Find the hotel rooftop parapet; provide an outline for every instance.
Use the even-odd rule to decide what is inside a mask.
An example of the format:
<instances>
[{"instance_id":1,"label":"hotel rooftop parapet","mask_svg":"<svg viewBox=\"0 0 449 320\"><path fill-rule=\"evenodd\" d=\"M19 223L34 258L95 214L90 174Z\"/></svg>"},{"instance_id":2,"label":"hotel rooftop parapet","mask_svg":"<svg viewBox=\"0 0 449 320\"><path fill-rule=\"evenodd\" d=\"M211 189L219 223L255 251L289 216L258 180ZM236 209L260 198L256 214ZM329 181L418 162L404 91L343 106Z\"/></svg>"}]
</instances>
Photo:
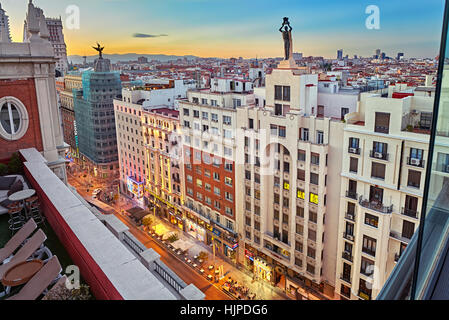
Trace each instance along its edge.
<instances>
[{"instance_id":1,"label":"hotel rooftop parapet","mask_svg":"<svg viewBox=\"0 0 449 320\"><path fill-rule=\"evenodd\" d=\"M139 256L134 254L109 228L118 228L118 234L124 231L122 224L111 223L112 216L105 219L106 225L90 210L88 206L59 179L47 166L47 162L37 150L33 148L19 151L24 161L25 176L40 197L43 210L49 223L73 260L80 270L81 275L89 285L96 298L104 300L168 300L189 299L189 292L193 291L193 299L201 299L204 295L196 288L189 288L186 296L182 296L182 289L179 295L150 270L143 262L146 261L144 252ZM158 260L157 256L152 260Z\"/></svg>"}]
</instances>

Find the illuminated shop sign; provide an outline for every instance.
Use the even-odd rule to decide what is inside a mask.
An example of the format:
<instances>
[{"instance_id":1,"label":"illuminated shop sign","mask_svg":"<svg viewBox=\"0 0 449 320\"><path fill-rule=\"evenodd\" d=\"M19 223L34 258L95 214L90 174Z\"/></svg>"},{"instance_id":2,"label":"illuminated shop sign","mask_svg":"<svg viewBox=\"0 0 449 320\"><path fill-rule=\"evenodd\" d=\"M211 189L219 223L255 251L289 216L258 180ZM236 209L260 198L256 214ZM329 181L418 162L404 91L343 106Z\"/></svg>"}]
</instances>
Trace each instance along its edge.
<instances>
[{"instance_id":1,"label":"illuminated shop sign","mask_svg":"<svg viewBox=\"0 0 449 320\"><path fill-rule=\"evenodd\" d=\"M254 258L252 253L247 250L245 250L245 255L249 260L254 261Z\"/></svg>"},{"instance_id":2,"label":"illuminated shop sign","mask_svg":"<svg viewBox=\"0 0 449 320\"><path fill-rule=\"evenodd\" d=\"M136 198L142 198L143 196L144 187L144 183L135 181L132 177L127 177L127 183L128 191L132 193L138 197Z\"/></svg>"}]
</instances>

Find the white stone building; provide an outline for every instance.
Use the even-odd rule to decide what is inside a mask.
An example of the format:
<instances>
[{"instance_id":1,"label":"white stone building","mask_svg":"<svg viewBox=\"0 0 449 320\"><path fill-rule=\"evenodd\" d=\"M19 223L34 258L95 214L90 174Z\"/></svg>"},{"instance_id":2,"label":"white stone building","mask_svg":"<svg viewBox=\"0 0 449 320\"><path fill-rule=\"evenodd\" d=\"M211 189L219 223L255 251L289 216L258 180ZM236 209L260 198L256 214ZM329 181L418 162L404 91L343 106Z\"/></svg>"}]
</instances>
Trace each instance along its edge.
<instances>
[{"instance_id":1,"label":"white stone building","mask_svg":"<svg viewBox=\"0 0 449 320\"><path fill-rule=\"evenodd\" d=\"M2 8L0 3L0 42L11 42L10 30L9 19L8 15L6 15L6 11L3 9Z\"/></svg>"},{"instance_id":2,"label":"white stone building","mask_svg":"<svg viewBox=\"0 0 449 320\"><path fill-rule=\"evenodd\" d=\"M237 170L236 175L237 221L240 243L239 261L261 281L266 281L284 290L293 297L307 297L306 288L332 297L335 283L336 243L340 196L341 144L344 123L327 118L318 118L312 114L317 105L318 75L309 74L307 69L298 67L293 61L282 61L279 67L266 76L265 94L260 87L255 94L258 106L244 106L237 109L237 127L244 132L237 137Z\"/></svg>"},{"instance_id":3,"label":"white stone building","mask_svg":"<svg viewBox=\"0 0 449 320\"><path fill-rule=\"evenodd\" d=\"M433 106L433 97L412 96L401 99L383 98L376 94L363 93L357 112L346 115L347 123L344 130L343 147L340 213L338 232L337 273L336 292L346 299L375 299L418 226L422 201Z\"/></svg>"},{"instance_id":4,"label":"white stone building","mask_svg":"<svg viewBox=\"0 0 449 320\"><path fill-rule=\"evenodd\" d=\"M47 27L49 39L54 51L54 55L56 59L56 69L63 75L68 71L68 67L67 48L64 37L63 30L63 26L61 18L45 18L45 20ZM23 41L25 42L29 41L30 33L28 29L27 21L25 21L24 26Z\"/></svg>"}]
</instances>

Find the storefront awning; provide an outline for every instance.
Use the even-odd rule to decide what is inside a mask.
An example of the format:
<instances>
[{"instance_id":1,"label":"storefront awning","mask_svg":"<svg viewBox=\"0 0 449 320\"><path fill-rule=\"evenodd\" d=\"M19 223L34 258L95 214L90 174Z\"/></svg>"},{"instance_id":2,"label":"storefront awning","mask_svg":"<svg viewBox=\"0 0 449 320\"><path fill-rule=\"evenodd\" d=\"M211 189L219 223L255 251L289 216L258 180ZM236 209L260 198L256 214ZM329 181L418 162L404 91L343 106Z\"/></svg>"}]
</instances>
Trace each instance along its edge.
<instances>
[{"instance_id":1,"label":"storefront awning","mask_svg":"<svg viewBox=\"0 0 449 320\"><path fill-rule=\"evenodd\" d=\"M140 220L141 220L150 213L146 211L139 207L135 207L126 211L130 214L131 214L132 217L139 221Z\"/></svg>"}]
</instances>

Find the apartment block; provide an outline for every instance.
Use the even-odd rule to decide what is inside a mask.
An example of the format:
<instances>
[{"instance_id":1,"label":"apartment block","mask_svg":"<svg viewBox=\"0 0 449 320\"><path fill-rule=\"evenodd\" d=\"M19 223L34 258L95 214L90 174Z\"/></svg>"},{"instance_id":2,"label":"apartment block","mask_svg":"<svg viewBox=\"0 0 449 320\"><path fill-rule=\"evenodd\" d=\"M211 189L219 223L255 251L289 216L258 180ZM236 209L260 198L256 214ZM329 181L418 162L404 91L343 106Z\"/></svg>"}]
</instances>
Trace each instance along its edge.
<instances>
[{"instance_id":1,"label":"apartment block","mask_svg":"<svg viewBox=\"0 0 449 320\"><path fill-rule=\"evenodd\" d=\"M116 129L118 154L120 177L120 191L128 196L137 200L143 205L144 188L145 184L145 178L148 173L148 163L146 163L146 155L143 134L142 122L143 112L142 106L134 101L128 102L127 89L122 89L122 100L114 99L114 109Z\"/></svg>"},{"instance_id":2,"label":"apartment block","mask_svg":"<svg viewBox=\"0 0 449 320\"><path fill-rule=\"evenodd\" d=\"M152 204L156 214L166 219L181 230L184 230L184 218L182 206L184 202L182 181L183 173L181 139L181 130L179 122L179 112L176 110L165 108L144 109L142 117L145 151L145 160L148 165L148 175L146 176L145 195L147 203Z\"/></svg>"},{"instance_id":3,"label":"apartment block","mask_svg":"<svg viewBox=\"0 0 449 320\"><path fill-rule=\"evenodd\" d=\"M402 98L386 98L368 93L362 93L357 111L346 116L347 124L344 129L340 213L338 240L337 286L336 291L345 299L375 299L392 270L407 246L418 225L420 219L430 131L432 118L433 98L413 95Z\"/></svg>"},{"instance_id":4,"label":"apartment block","mask_svg":"<svg viewBox=\"0 0 449 320\"><path fill-rule=\"evenodd\" d=\"M317 107L318 75L309 73L307 69L298 67L291 61L284 61L266 77L265 93L257 92L258 105L237 108L237 127L244 132L238 135L237 144L237 180L237 227L241 238L239 261L261 281L266 281L280 288L292 297L300 299L307 296L307 290L312 290L332 297L335 283L336 243L340 196L340 174L341 144L344 124L325 115L318 117L313 112Z\"/></svg>"},{"instance_id":5,"label":"apartment block","mask_svg":"<svg viewBox=\"0 0 449 320\"><path fill-rule=\"evenodd\" d=\"M237 92L233 89L239 86L243 87L243 82L226 79L212 79L212 89L196 90L188 90L187 99L179 101L180 121L182 128L184 155L185 202L187 231L194 237L213 247L216 253L236 262L236 249L239 244L236 223L237 210L236 205L236 169L235 163L237 155L236 133L237 115L237 109L242 106L254 104L254 96L251 91L243 91ZM251 90L253 86L249 86L244 90Z\"/></svg>"},{"instance_id":6,"label":"apartment block","mask_svg":"<svg viewBox=\"0 0 449 320\"><path fill-rule=\"evenodd\" d=\"M70 145L72 157L75 158L79 158L79 146L77 125L76 123L74 107L74 90L82 90L82 79L81 74L77 75L66 75L63 79L63 90L58 90L60 109L63 126L64 142Z\"/></svg>"}]
</instances>

